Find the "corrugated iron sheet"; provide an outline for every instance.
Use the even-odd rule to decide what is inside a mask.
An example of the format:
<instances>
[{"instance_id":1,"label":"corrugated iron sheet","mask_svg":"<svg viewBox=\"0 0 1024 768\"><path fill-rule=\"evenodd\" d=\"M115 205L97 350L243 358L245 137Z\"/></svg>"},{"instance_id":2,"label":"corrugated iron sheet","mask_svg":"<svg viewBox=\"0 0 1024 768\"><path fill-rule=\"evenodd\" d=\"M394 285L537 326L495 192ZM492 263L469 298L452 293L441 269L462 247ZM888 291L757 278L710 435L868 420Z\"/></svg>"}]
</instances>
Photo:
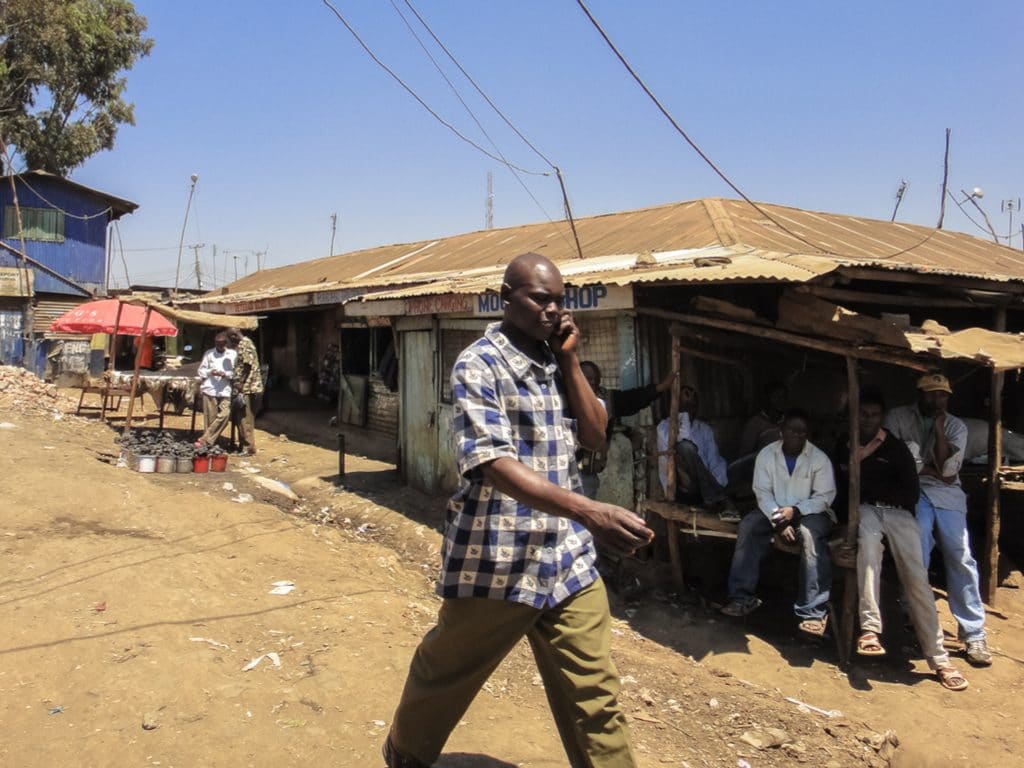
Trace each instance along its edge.
<instances>
[{"instance_id":1,"label":"corrugated iron sheet","mask_svg":"<svg viewBox=\"0 0 1024 768\"><path fill-rule=\"evenodd\" d=\"M713 275L684 254L700 251L709 259L716 248L731 259L741 254L756 255L763 260L737 266L733 277L724 263L717 279L794 279L802 266L819 275L824 265L860 265L1006 281L1024 281L1024 253L968 235L906 224L759 203L775 222L744 201L712 198L579 219L576 223L585 258L579 261L567 222L560 221L473 232L433 240L383 246L266 270L242 278L215 295L204 296L203 303L236 301L238 297L293 290L300 293L360 286L392 287L450 280L449 284L489 279L515 256L532 250L560 264L566 274L594 273L594 283L605 279L623 284L659 280L707 280ZM663 276L658 270L676 270Z\"/></svg>"}]
</instances>

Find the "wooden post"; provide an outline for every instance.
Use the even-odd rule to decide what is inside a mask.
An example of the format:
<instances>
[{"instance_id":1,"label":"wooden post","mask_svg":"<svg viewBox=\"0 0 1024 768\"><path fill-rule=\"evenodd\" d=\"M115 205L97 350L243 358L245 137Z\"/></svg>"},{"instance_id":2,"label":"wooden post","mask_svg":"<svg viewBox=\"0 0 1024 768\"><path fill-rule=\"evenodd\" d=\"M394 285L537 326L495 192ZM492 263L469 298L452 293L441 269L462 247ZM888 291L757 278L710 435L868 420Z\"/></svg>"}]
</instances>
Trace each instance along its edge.
<instances>
[{"instance_id":1,"label":"wooden post","mask_svg":"<svg viewBox=\"0 0 1024 768\"><path fill-rule=\"evenodd\" d=\"M106 370L111 371L115 369L116 342L124 303L119 301L112 333L108 342L108 358Z\"/></svg>"},{"instance_id":2,"label":"wooden post","mask_svg":"<svg viewBox=\"0 0 1024 768\"><path fill-rule=\"evenodd\" d=\"M999 546L998 542L1001 524L1000 508L1001 494L1001 480L999 472L1002 462L1002 396L1004 380L1004 372L993 370L991 375L988 453L989 461L986 520L986 559L983 575L983 592L987 605L994 607L996 603L999 580ZM1006 323L1006 307L996 308L994 323L994 330L1005 331Z\"/></svg>"},{"instance_id":3,"label":"wooden post","mask_svg":"<svg viewBox=\"0 0 1024 768\"><path fill-rule=\"evenodd\" d=\"M670 408L668 418L668 433L666 485L666 501L674 504L677 486L676 457L676 444L678 437L678 421L680 398L680 386L681 340L682 328L674 323L670 329L671 338L671 370L674 375L671 388ZM666 523L673 582L678 592L682 593L685 588L685 583L679 541L679 527L677 521L667 519Z\"/></svg>"},{"instance_id":4,"label":"wooden post","mask_svg":"<svg viewBox=\"0 0 1024 768\"><path fill-rule=\"evenodd\" d=\"M123 434L126 436L130 433L134 405L140 376L141 360L144 342L146 337L150 318L153 308L147 305L142 326L139 345L135 355L134 370L130 392L130 397Z\"/></svg>"},{"instance_id":5,"label":"wooden post","mask_svg":"<svg viewBox=\"0 0 1024 768\"><path fill-rule=\"evenodd\" d=\"M848 526L846 536L846 547L856 549L859 521L860 483L860 464L856 449L859 443L859 406L860 392L857 368L857 358L847 354L849 428L848 493ZM859 587L856 569L845 569L842 615L840 625L837 629L838 647L840 666L844 668L848 667L853 643L854 628L857 622L856 611L859 595Z\"/></svg>"}]
</instances>

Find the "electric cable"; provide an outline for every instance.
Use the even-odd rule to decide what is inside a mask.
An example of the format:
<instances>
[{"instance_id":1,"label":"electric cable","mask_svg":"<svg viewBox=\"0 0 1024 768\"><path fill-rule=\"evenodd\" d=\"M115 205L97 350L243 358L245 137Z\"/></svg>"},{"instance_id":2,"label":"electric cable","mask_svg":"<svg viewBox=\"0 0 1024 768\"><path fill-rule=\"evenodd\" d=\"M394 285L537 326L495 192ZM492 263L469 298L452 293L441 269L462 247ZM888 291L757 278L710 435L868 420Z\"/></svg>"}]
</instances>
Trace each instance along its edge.
<instances>
[{"instance_id":1,"label":"electric cable","mask_svg":"<svg viewBox=\"0 0 1024 768\"><path fill-rule=\"evenodd\" d=\"M97 213L88 215L79 215L73 214L65 210L45 197L29 183L21 173L13 173L12 175L16 178L28 189L48 207L59 212L66 217L76 220L85 221L101 217L113 212L112 205ZM63 177L55 177L65 180Z\"/></svg>"},{"instance_id":2,"label":"electric cable","mask_svg":"<svg viewBox=\"0 0 1024 768\"><path fill-rule=\"evenodd\" d=\"M513 167L520 171L531 175L546 176L551 175L544 171L534 171L512 164L489 151L465 135L428 105L423 99L374 53L345 18L329 0L321 0L330 9L375 63L386 72L400 85L429 113L439 122L463 141L497 162Z\"/></svg>"},{"instance_id":3,"label":"electric cable","mask_svg":"<svg viewBox=\"0 0 1024 768\"><path fill-rule=\"evenodd\" d=\"M774 216L747 196L711 159L687 133L672 116L631 65L593 15L583 0L576 0L577 4L627 71L673 127L710 168L738 195L759 213L789 235L801 242L825 254L840 255L819 244L814 243L785 226ZM871 258L873 260L886 260L906 253L922 245L932 238L938 230L933 230L918 242L902 250L883 256Z\"/></svg>"},{"instance_id":4,"label":"electric cable","mask_svg":"<svg viewBox=\"0 0 1024 768\"><path fill-rule=\"evenodd\" d=\"M583 259L583 254L563 175L559 167L546 156L523 134L488 96L440 39L430 26L409 0L405 0L406 4L437 44L464 76L473 86L477 92L520 139L546 163L552 168L559 182L565 216L570 226L575 243L578 256ZM537 202L531 193L527 190L531 197ZM537 205L544 211L543 206Z\"/></svg>"},{"instance_id":5,"label":"electric cable","mask_svg":"<svg viewBox=\"0 0 1024 768\"><path fill-rule=\"evenodd\" d=\"M444 80L482 133L488 140L496 152L506 163L509 170L527 194L549 222L554 225L555 223L547 211L526 184L520 175L507 160L497 144L484 127L473 111L461 95L455 85L447 75L423 42L397 4L395 0L390 0L392 6L427 57ZM442 44L417 13L417 17L438 44L444 49ZM559 233L568 245L573 246L560 230Z\"/></svg>"}]
</instances>

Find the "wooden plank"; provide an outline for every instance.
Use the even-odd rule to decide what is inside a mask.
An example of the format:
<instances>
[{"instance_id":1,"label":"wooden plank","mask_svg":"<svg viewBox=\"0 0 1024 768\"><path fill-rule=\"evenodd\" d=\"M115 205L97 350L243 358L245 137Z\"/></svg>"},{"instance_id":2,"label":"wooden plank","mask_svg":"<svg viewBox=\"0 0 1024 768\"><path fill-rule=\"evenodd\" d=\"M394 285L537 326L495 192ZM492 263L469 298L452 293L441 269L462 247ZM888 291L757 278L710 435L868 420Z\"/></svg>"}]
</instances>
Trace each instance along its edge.
<instances>
[{"instance_id":1,"label":"wooden plank","mask_svg":"<svg viewBox=\"0 0 1024 768\"><path fill-rule=\"evenodd\" d=\"M847 548L856 547L859 523L860 483L860 462L856 452L856 447L859 442L859 407L860 391L856 358L850 354L846 359L848 377L849 445L848 524L846 538ZM841 668L848 668L853 642L854 628L857 622L856 610L859 600L859 585L857 579L857 573L854 569L846 571L844 583L843 605L838 627L836 627L837 649Z\"/></svg>"},{"instance_id":2,"label":"wooden plank","mask_svg":"<svg viewBox=\"0 0 1024 768\"><path fill-rule=\"evenodd\" d=\"M986 527L986 558L983 581L983 588L986 601L990 606L995 607L999 580L998 574L999 556L998 540L1001 525L1000 510L1000 494L1001 486L999 474L1002 461L1002 405L1004 373L993 371L991 375L988 457L989 461L988 475ZM1000 331L1006 331L1006 309L1002 307L995 310L994 329Z\"/></svg>"},{"instance_id":3,"label":"wooden plank","mask_svg":"<svg viewBox=\"0 0 1024 768\"><path fill-rule=\"evenodd\" d=\"M697 529L704 529L735 534L738 528L738 523L719 520L718 515L696 506L676 503L649 500L645 502L644 507L647 511L652 512L666 520L675 521L691 527L696 523Z\"/></svg>"},{"instance_id":4,"label":"wooden plank","mask_svg":"<svg viewBox=\"0 0 1024 768\"><path fill-rule=\"evenodd\" d=\"M1019 491L1024 491L1024 481L1014 481L1002 480L1000 483L1001 490L1006 491L1018 492Z\"/></svg>"},{"instance_id":5,"label":"wooden plank","mask_svg":"<svg viewBox=\"0 0 1024 768\"><path fill-rule=\"evenodd\" d=\"M852 344L840 344L775 329L753 326L743 323L708 317L704 317L654 308L638 308L637 313L692 325L708 326L736 332L757 338L767 339L794 346L818 350L842 356L853 355L857 357L900 366L924 372L931 370L936 366L935 359L921 359L906 351L895 349L884 349L871 346Z\"/></svg>"}]
</instances>

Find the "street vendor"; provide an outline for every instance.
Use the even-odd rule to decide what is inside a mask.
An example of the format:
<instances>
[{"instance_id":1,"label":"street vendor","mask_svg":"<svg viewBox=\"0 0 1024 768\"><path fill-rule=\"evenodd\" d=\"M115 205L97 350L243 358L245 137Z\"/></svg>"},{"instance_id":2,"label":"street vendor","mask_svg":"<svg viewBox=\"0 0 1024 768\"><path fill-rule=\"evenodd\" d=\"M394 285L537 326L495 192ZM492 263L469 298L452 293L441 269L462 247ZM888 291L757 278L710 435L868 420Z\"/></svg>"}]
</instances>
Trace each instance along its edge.
<instances>
[{"instance_id":1,"label":"street vendor","mask_svg":"<svg viewBox=\"0 0 1024 768\"><path fill-rule=\"evenodd\" d=\"M196 443L196 448L215 444L229 421L231 413L232 381L235 375L237 354L234 349L228 349L228 336L224 331L215 335L213 349L208 350L204 355L197 372L197 378L201 381L200 388L206 430Z\"/></svg>"}]
</instances>

